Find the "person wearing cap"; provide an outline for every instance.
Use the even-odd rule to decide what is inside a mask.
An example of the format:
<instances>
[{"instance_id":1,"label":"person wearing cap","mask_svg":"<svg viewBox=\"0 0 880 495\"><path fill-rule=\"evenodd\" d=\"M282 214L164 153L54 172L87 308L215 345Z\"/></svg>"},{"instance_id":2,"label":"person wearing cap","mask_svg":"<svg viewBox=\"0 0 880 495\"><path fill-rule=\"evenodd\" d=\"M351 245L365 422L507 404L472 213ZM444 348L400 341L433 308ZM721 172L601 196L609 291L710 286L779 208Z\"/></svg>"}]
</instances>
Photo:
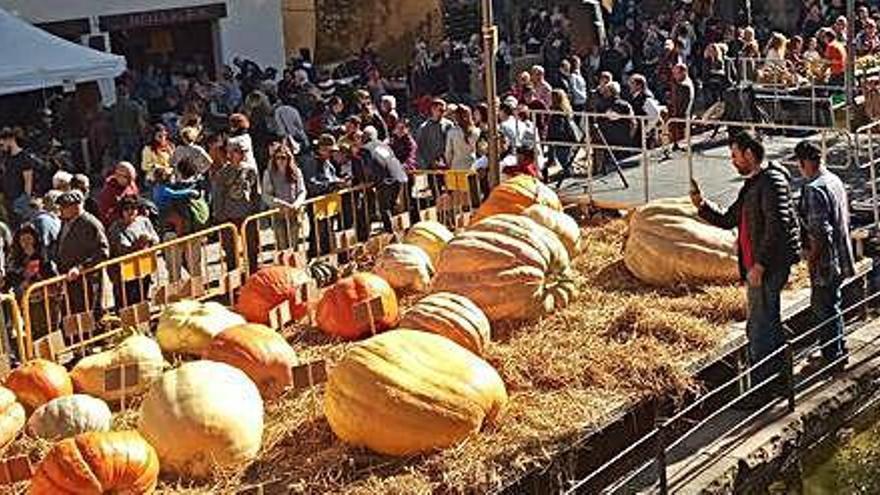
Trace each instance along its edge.
<instances>
[{"instance_id":1,"label":"person wearing cap","mask_svg":"<svg viewBox=\"0 0 880 495\"><path fill-rule=\"evenodd\" d=\"M319 196L333 191L345 185L345 180L338 176L336 166L333 161L334 154L340 151L335 138L329 134L323 134L317 139L316 162L316 167L315 174L309 178L308 184L309 190L311 196Z\"/></svg>"},{"instance_id":2,"label":"person wearing cap","mask_svg":"<svg viewBox=\"0 0 880 495\"><path fill-rule=\"evenodd\" d=\"M452 126L452 122L445 118L446 104L442 99L435 99L430 108L430 118L424 121L416 131L415 138L417 146L417 162L420 169L425 170L431 170L442 168L445 154L447 135Z\"/></svg>"},{"instance_id":3,"label":"person wearing cap","mask_svg":"<svg viewBox=\"0 0 880 495\"><path fill-rule=\"evenodd\" d=\"M84 207L87 212L100 219L100 211L97 200L91 194L90 180L88 176L84 174L75 174L71 182L71 190L77 190L81 192L84 198Z\"/></svg>"},{"instance_id":4,"label":"person wearing cap","mask_svg":"<svg viewBox=\"0 0 880 495\"><path fill-rule=\"evenodd\" d=\"M108 234L111 256L118 257L140 251L159 243L159 237L149 218L142 213L140 199L135 195L128 195L121 197L118 203L120 215L109 228ZM149 293L151 278L150 273L144 273L132 280L123 281L118 269L110 273L114 283L114 294L117 307L123 307L138 303L145 299Z\"/></svg>"},{"instance_id":5,"label":"person wearing cap","mask_svg":"<svg viewBox=\"0 0 880 495\"><path fill-rule=\"evenodd\" d=\"M809 141L803 141L795 147L795 157L799 165L800 172L806 180L802 187L798 206L804 259L808 263L811 285L811 308L816 321L825 323L816 336L821 349L822 366L831 364L846 354L844 342L844 323L841 311L841 287L843 280L855 274L854 256L850 235L848 201L847 193L842 180L823 165L821 149ZM836 364L835 369L841 369L846 365L844 361Z\"/></svg>"},{"instance_id":6,"label":"person wearing cap","mask_svg":"<svg viewBox=\"0 0 880 495\"><path fill-rule=\"evenodd\" d=\"M106 178L102 189L98 197L98 210L100 214L100 219L107 228L120 218L121 212L118 207L120 198L131 195L136 196L140 193L136 181L136 172L134 166L128 162L122 161L117 164L114 168L113 173Z\"/></svg>"},{"instance_id":7,"label":"person wearing cap","mask_svg":"<svg viewBox=\"0 0 880 495\"><path fill-rule=\"evenodd\" d=\"M316 142L316 167L314 175L309 178L307 185L310 197L322 196L345 186L346 182L337 175L336 167L333 161L334 154L338 153L340 149L332 135L323 133ZM309 256L317 256L329 252L331 227L329 218L318 218L314 211L313 205L309 205L308 212L312 220L309 250Z\"/></svg>"},{"instance_id":8,"label":"person wearing cap","mask_svg":"<svg viewBox=\"0 0 880 495\"><path fill-rule=\"evenodd\" d=\"M181 162L187 160L194 164L200 173L206 173L210 168L212 163L212 159L205 149L198 143L200 132L198 128L190 126L181 129L179 133L181 141L181 145L177 147L171 157L170 163L173 170L177 171Z\"/></svg>"},{"instance_id":9,"label":"person wearing cap","mask_svg":"<svg viewBox=\"0 0 880 495\"><path fill-rule=\"evenodd\" d=\"M58 201L62 223L55 251L55 259L59 272L67 275L70 310L73 314L85 311L100 312L100 302L102 276L99 272L82 277L84 271L109 257L109 243L103 225L95 216L85 211L83 203L85 198L81 191L74 189L59 196Z\"/></svg>"}]
</instances>

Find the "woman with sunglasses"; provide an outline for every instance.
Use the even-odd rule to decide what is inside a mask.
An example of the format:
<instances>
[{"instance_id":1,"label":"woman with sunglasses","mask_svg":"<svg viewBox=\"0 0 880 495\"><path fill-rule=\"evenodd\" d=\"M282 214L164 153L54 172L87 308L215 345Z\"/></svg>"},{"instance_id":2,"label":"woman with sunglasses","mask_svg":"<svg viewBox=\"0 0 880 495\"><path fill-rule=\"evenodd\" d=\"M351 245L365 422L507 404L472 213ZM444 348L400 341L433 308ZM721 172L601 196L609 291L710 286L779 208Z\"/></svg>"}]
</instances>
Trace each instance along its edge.
<instances>
[{"instance_id":1,"label":"woman with sunglasses","mask_svg":"<svg viewBox=\"0 0 880 495\"><path fill-rule=\"evenodd\" d=\"M110 254L114 258L146 249L158 243L159 237L149 218L142 214L140 202L137 196L129 195L121 198L119 202L120 216L110 227L108 237L110 244ZM151 282L151 277L149 273L136 273L127 276L128 280L124 280L121 271L111 271L114 288L114 296L117 308L139 303L147 298Z\"/></svg>"},{"instance_id":2,"label":"woman with sunglasses","mask_svg":"<svg viewBox=\"0 0 880 495\"><path fill-rule=\"evenodd\" d=\"M281 214L273 217L273 228L275 235L276 249L296 248L299 242L301 226L308 224L302 220L303 206L307 194L303 172L299 167L293 153L288 146L283 145L276 148L271 158L270 165L265 171L262 178L262 198L267 207L281 209Z\"/></svg>"}]
</instances>

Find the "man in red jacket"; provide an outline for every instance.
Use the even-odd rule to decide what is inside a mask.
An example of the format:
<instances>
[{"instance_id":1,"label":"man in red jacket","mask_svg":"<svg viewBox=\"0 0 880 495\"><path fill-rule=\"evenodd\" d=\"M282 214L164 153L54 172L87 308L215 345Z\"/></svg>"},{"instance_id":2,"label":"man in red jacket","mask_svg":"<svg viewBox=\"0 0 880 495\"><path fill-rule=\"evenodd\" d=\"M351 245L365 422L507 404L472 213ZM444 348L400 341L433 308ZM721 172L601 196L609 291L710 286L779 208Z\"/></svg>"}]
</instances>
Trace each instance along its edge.
<instances>
[{"instance_id":1,"label":"man in red jacket","mask_svg":"<svg viewBox=\"0 0 880 495\"><path fill-rule=\"evenodd\" d=\"M99 194L98 203L100 218L105 227L109 227L116 220L120 218L121 214L119 207L119 200L125 196L138 196L139 190L136 181L136 172L134 167L130 162L123 161L118 163L114 169L113 173L106 178L103 188Z\"/></svg>"}]
</instances>

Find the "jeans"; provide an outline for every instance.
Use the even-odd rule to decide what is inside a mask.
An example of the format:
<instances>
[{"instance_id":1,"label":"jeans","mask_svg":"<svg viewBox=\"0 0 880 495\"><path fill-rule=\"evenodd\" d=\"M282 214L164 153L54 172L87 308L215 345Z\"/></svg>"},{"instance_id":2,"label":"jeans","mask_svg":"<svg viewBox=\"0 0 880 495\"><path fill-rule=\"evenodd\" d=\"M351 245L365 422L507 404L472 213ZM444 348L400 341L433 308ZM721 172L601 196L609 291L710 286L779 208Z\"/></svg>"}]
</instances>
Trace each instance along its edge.
<instances>
[{"instance_id":1,"label":"jeans","mask_svg":"<svg viewBox=\"0 0 880 495\"><path fill-rule=\"evenodd\" d=\"M746 328L748 339L750 365L754 365L784 345L786 340L781 319L781 292L789 277L790 267L779 269L766 270L763 276L762 285L757 287L748 286L747 290L748 310L748 318ZM784 369L784 356L781 352L752 371L750 379L752 386L756 386L773 375Z\"/></svg>"},{"instance_id":2,"label":"jeans","mask_svg":"<svg viewBox=\"0 0 880 495\"><path fill-rule=\"evenodd\" d=\"M821 347L822 355L826 361L832 361L844 355L844 323L841 308L841 281L835 281L830 284L821 286L813 285L811 292L811 308L817 324L824 324L817 332L817 340Z\"/></svg>"},{"instance_id":3,"label":"jeans","mask_svg":"<svg viewBox=\"0 0 880 495\"><path fill-rule=\"evenodd\" d=\"M554 160L562 169L558 179L557 188L560 187L564 179L570 177L571 173L571 165L570 160L571 148L564 146L550 146L550 156L544 168L544 179L547 183L549 176L549 168Z\"/></svg>"},{"instance_id":4,"label":"jeans","mask_svg":"<svg viewBox=\"0 0 880 495\"><path fill-rule=\"evenodd\" d=\"M380 214L385 232L389 233L393 233L392 217L396 212L397 205L402 183L396 182L383 182L378 185L378 197L380 208Z\"/></svg>"}]
</instances>

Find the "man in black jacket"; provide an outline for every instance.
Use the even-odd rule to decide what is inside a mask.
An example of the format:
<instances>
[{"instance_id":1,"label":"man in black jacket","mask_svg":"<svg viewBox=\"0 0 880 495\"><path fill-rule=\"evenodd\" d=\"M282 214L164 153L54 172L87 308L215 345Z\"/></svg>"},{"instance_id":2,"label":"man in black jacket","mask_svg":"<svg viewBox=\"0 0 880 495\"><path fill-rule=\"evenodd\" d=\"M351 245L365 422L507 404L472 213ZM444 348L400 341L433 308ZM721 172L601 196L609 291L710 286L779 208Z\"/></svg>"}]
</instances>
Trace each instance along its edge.
<instances>
[{"instance_id":1,"label":"man in black jacket","mask_svg":"<svg viewBox=\"0 0 880 495\"><path fill-rule=\"evenodd\" d=\"M730 146L733 165L746 180L733 205L723 212L703 198L696 183L692 184L691 199L698 208L700 217L713 225L726 229L738 228L738 254L741 276L746 283L749 313L746 330L749 341L749 354L752 365L757 363L784 345L785 337L782 326L780 294L789 277L791 266L799 261L800 245L798 222L792 199L788 172L775 164L764 164L764 147L751 132L741 132L732 138ZM751 372L751 385L756 386L782 370L784 356L780 353ZM761 391L770 390L771 385Z\"/></svg>"}]
</instances>

